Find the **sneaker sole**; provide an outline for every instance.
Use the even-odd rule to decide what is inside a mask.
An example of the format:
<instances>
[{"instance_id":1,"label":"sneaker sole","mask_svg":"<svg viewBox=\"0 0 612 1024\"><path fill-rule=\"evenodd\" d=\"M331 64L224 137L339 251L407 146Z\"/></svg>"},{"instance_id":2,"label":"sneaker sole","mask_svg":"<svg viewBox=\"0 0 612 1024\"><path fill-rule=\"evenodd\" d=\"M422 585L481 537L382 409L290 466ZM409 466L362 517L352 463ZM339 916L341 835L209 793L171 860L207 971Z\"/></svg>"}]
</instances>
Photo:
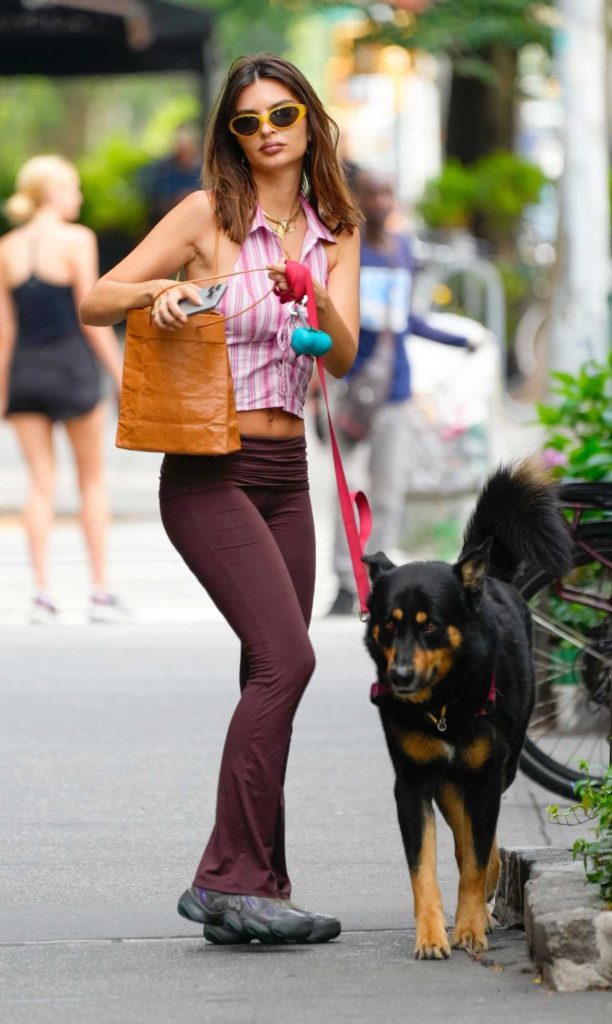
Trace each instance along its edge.
<instances>
[{"instance_id":1,"label":"sneaker sole","mask_svg":"<svg viewBox=\"0 0 612 1024\"><path fill-rule=\"evenodd\" d=\"M293 942L297 944L321 944L337 938L341 933L341 927L339 921L332 924L314 925L310 934L303 940L293 939L278 940L269 936L258 935L259 941L264 944L277 944ZM221 926L213 926L205 925L203 934L206 940L217 945L227 945L248 944L254 939L241 929L237 931L225 924Z\"/></svg>"},{"instance_id":2,"label":"sneaker sole","mask_svg":"<svg viewBox=\"0 0 612 1024\"><path fill-rule=\"evenodd\" d=\"M205 939L215 945L227 945L248 944L252 941L251 937L242 931L236 932L224 925L218 926L205 925L203 934Z\"/></svg>"},{"instance_id":3,"label":"sneaker sole","mask_svg":"<svg viewBox=\"0 0 612 1024\"><path fill-rule=\"evenodd\" d=\"M241 915L233 911L227 911L223 916L223 925L238 937L233 942L248 942L254 939L264 944L284 944L296 941L303 942L313 929L310 921L287 922L284 926L281 922L269 923L261 922L251 917Z\"/></svg>"}]
</instances>

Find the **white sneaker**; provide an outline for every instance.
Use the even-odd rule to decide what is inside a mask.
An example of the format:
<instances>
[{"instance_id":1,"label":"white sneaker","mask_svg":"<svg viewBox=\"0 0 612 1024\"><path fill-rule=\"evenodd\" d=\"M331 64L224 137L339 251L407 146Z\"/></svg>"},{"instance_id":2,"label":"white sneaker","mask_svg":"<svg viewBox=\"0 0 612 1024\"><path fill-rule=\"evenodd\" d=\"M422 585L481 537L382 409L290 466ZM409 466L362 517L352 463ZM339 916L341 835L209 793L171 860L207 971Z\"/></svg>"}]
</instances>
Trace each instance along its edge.
<instances>
[{"instance_id":1,"label":"white sneaker","mask_svg":"<svg viewBox=\"0 0 612 1024\"><path fill-rule=\"evenodd\" d=\"M30 617L30 623L42 625L56 622L58 618L58 608L47 594L39 593L34 596Z\"/></svg>"},{"instance_id":2,"label":"white sneaker","mask_svg":"<svg viewBox=\"0 0 612 1024\"><path fill-rule=\"evenodd\" d=\"M89 609L89 620L93 623L120 623L129 620L129 614L127 610L114 595L105 592L95 591L91 596Z\"/></svg>"}]
</instances>

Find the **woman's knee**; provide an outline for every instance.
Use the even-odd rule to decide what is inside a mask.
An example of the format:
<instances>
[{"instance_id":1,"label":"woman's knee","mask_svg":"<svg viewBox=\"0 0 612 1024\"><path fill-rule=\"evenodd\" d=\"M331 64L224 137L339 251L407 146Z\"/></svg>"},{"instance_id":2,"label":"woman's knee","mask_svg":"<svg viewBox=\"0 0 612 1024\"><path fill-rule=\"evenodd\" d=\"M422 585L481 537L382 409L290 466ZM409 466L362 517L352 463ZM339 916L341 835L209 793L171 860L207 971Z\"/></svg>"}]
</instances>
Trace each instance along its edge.
<instances>
[{"instance_id":1,"label":"woman's knee","mask_svg":"<svg viewBox=\"0 0 612 1024\"><path fill-rule=\"evenodd\" d=\"M306 638L306 642L302 644L293 667L296 675L304 681L304 686L308 683L314 673L316 665L316 658L313 646L309 638Z\"/></svg>"},{"instance_id":2,"label":"woman's knee","mask_svg":"<svg viewBox=\"0 0 612 1024\"><path fill-rule=\"evenodd\" d=\"M53 464L47 467L38 467L36 472L32 473L29 482L29 500L36 502L52 503L54 499L56 486L56 476Z\"/></svg>"}]
</instances>

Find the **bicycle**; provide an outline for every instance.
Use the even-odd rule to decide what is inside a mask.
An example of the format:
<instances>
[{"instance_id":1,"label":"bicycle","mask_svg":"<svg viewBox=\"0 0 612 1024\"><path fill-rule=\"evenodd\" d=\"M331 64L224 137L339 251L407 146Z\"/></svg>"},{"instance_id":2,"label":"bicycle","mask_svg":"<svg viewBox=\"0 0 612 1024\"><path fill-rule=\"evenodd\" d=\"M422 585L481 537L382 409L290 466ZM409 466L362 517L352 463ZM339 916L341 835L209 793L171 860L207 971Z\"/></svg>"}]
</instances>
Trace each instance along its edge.
<instances>
[{"instance_id":1,"label":"bicycle","mask_svg":"<svg viewBox=\"0 0 612 1024\"><path fill-rule=\"evenodd\" d=\"M528 566L522 569L513 583L530 604L534 630L534 659L536 679L536 699L519 766L530 778L561 796L575 798L574 783L585 776L578 767L581 760L589 763L591 778L601 776L612 754L612 483L580 483L561 484L560 499L568 515L568 527L574 543L573 570L562 579L553 579L543 570Z\"/></svg>"}]
</instances>

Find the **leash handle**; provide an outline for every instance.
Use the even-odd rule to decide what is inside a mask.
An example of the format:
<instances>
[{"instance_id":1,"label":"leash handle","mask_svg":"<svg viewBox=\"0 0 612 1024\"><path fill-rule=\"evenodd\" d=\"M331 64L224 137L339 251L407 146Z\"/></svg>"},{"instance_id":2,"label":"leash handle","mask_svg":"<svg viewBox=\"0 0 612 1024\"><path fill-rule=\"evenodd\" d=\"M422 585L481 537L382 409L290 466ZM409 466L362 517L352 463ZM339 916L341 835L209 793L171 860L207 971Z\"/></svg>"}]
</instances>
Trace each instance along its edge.
<instances>
[{"instance_id":1,"label":"leash handle","mask_svg":"<svg viewBox=\"0 0 612 1024\"><path fill-rule=\"evenodd\" d=\"M326 407L337 487L342 519L347 540L360 606L360 615L362 619L368 615L368 598L370 591L370 581L362 557L372 529L372 518L371 509L366 495L362 491L350 492L348 487L330 410L323 357L316 357L316 363ZM318 318L311 275L308 267L295 261L287 260L285 269L289 290L284 292L275 291L281 302L298 301L307 296L307 313L309 324L318 331ZM359 528L357 525L355 513L357 513Z\"/></svg>"}]
</instances>

